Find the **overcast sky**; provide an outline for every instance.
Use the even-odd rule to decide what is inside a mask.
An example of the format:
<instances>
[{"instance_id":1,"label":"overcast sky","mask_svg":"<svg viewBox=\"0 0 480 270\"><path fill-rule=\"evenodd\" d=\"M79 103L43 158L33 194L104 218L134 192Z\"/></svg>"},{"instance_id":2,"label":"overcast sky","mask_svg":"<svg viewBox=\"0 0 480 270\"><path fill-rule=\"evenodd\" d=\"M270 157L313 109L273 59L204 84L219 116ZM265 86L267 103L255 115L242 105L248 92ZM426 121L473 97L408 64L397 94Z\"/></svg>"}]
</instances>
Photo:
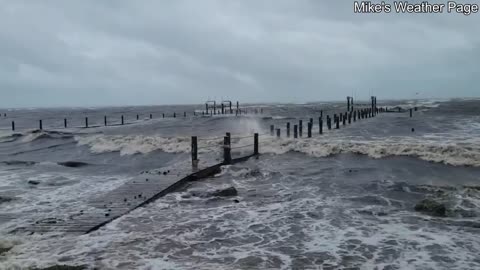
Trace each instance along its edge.
<instances>
[{"instance_id":1,"label":"overcast sky","mask_svg":"<svg viewBox=\"0 0 480 270\"><path fill-rule=\"evenodd\" d=\"M303 102L342 99L354 92L358 99L367 98L371 92L381 98L480 96L480 13L465 16L460 14L413 15L401 14L354 14L353 1L291 0L102 0L0 0L0 107L51 106L80 106L202 103L209 98L239 100L245 102Z\"/></svg>"}]
</instances>

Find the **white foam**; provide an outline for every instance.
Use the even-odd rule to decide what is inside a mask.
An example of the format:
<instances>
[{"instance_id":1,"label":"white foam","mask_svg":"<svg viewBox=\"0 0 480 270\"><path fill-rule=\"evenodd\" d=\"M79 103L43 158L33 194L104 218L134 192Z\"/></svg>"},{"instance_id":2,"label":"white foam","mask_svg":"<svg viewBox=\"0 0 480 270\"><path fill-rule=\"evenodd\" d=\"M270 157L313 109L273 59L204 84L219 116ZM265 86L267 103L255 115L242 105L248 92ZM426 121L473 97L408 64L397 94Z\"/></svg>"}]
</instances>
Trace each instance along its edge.
<instances>
[{"instance_id":1,"label":"white foam","mask_svg":"<svg viewBox=\"0 0 480 270\"><path fill-rule=\"evenodd\" d=\"M121 155L131 155L139 153L144 154L157 150L160 150L169 153L173 153L190 152L190 138L184 137L167 138L156 136L133 135L129 136L113 135L93 135L91 136L77 136L75 138L79 145L85 145L90 147L91 151L95 153L114 152L120 152Z\"/></svg>"},{"instance_id":2,"label":"white foam","mask_svg":"<svg viewBox=\"0 0 480 270\"><path fill-rule=\"evenodd\" d=\"M417 157L424 160L458 166L464 165L471 166L480 166L480 143L477 139L473 138L461 140L455 139L441 141L437 140L430 140L427 136L423 138L407 137L396 137L376 138L371 140L355 137L340 137L327 136L305 139L284 139L262 140L260 150L263 153L283 154L290 151L294 151L301 152L316 157L325 157L336 154L347 153L363 154L375 158L381 158L389 156L410 156Z\"/></svg>"}]
</instances>

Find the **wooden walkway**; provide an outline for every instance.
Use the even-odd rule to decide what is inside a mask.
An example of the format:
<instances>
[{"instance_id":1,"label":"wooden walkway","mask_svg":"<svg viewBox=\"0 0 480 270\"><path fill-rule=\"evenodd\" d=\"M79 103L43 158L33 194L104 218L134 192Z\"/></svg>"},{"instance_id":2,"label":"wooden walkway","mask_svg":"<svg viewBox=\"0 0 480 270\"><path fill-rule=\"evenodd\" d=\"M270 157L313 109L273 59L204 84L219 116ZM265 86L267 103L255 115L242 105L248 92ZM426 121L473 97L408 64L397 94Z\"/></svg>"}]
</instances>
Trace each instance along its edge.
<instances>
[{"instance_id":1,"label":"wooden walkway","mask_svg":"<svg viewBox=\"0 0 480 270\"><path fill-rule=\"evenodd\" d=\"M12 233L24 233L31 234L36 233L59 232L82 234L89 233L95 231L114 220L138 208L146 205L167 194L178 190L184 186L189 182L212 176L220 172L220 168L224 163L216 164L193 172L190 163L186 163L174 168L164 168L147 173L142 174L138 177L111 191L98 197L91 199L86 205L87 210L83 210L56 218L49 218L42 220L33 221L29 224L23 227L16 228ZM255 155L250 155L245 157L232 160L232 164L244 161Z\"/></svg>"}]
</instances>

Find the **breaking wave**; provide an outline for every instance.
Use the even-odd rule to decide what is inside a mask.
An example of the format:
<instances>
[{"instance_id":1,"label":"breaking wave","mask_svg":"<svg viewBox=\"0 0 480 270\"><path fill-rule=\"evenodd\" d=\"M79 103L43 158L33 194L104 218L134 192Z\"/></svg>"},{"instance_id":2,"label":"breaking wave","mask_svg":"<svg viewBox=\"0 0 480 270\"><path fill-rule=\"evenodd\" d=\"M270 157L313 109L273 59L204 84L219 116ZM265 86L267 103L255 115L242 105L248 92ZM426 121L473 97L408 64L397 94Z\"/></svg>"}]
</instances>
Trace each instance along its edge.
<instances>
[{"instance_id":1,"label":"breaking wave","mask_svg":"<svg viewBox=\"0 0 480 270\"><path fill-rule=\"evenodd\" d=\"M382 158L390 156L409 156L419 158L423 160L457 166L471 166L480 167L480 143L473 141L443 141L443 142L431 140L396 137L374 140L359 140L355 138L348 138L338 139L328 138L328 140L317 138L313 139L293 140L266 140L261 143L260 152L276 154L283 154L292 151L300 152L317 157L326 157L332 155L346 153L360 154L367 155L373 158Z\"/></svg>"},{"instance_id":2,"label":"breaking wave","mask_svg":"<svg viewBox=\"0 0 480 270\"><path fill-rule=\"evenodd\" d=\"M190 138L184 137L167 138L156 136L151 136L135 135L129 136L111 135L113 136L105 135L94 135L83 137L78 136L74 138L78 143L80 145L88 146L93 153L120 152L121 155L146 154L156 150L160 150L169 153L173 153L190 152Z\"/></svg>"},{"instance_id":3,"label":"breaking wave","mask_svg":"<svg viewBox=\"0 0 480 270\"><path fill-rule=\"evenodd\" d=\"M382 158L392 156L409 156L428 161L456 166L471 166L480 167L480 143L474 140L446 140L442 141L425 138L397 137L380 138L368 140L351 137L336 138L328 137L321 137L306 139L274 139L264 136L260 143L260 152L266 154L285 154L289 152L300 152L315 157L326 157L338 154L347 153L367 155L373 158ZM169 153L190 153L191 142L189 137L182 137L168 138L156 136L120 136L95 135L86 137L75 137L79 145L88 146L93 153L118 152L122 155L145 154L157 150ZM222 139L201 140L199 137L199 152L221 151ZM242 145L241 141L234 142Z\"/></svg>"},{"instance_id":4,"label":"breaking wave","mask_svg":"<svg viewBox=\"0 0 480 270\"><path fill-rule=\"evenodd\" d=\"M73 133L53 131L38 130L33 130L27 131L23 133L11 133L0 136L0 143L6 143L13 142L19 140L25 143L31 142L42 139L68 139L73 138Z\"/></svg>"}]
</instances>

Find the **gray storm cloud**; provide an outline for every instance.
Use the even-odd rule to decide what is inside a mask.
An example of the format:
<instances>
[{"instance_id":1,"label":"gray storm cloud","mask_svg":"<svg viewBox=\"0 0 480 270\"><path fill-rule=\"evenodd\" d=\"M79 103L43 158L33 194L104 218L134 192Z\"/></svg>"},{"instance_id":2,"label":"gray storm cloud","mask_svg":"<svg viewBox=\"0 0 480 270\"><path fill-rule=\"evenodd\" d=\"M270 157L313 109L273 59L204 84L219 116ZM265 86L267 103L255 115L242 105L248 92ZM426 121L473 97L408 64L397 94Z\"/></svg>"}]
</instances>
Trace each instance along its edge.
<instances>
[{"instance_id":1,"label":"gray storm cloud","mask_svg":"<svg viewBox=\"0 0 480 270\"><path fill-rule=\"evenodd\" d=\"M340 99L355 92L359 100L373 93L382 98L480 96L478 88L480 49L479 13L466 16L459 14L354 14L352 1L276 0L253 1L205 0L177 1L149 0L127 1L55 1L0 0L0 107L30 106L61 106L188 103L201 103L208 98L225 98L253 102L301 102Z\"/></svg>"}]
</instances>

